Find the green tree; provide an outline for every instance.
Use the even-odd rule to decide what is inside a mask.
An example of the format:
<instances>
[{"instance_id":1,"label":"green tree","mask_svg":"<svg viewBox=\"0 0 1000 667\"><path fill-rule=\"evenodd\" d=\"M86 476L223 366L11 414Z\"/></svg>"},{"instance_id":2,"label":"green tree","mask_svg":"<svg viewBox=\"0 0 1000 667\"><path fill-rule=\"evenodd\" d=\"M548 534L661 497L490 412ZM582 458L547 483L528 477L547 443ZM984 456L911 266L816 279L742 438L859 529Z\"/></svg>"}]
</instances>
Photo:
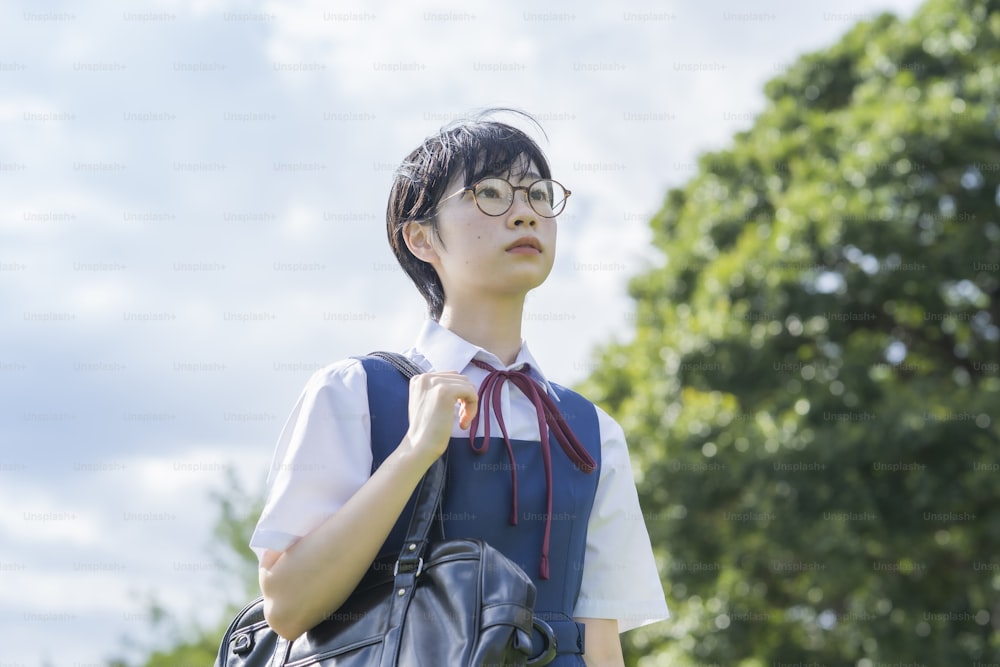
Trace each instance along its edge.
<instances>
[{"instance_id":1,"label":"green tree","mask_svg":"<svg viewBox=\"0 0 1000 667\"><path fill-rule=\"evenodd\" d=\"M234 472L230 468L225 479L224 491L216 490L210 494L209 502L219 509L213 532L213 539L208 550L214 561L217 571L221 573L219 584L222 590L232 591L228 604L221 608L219 621L208 628L180 621L160 604L154 592L145 604L150 623L150 636L157 638L149 644L136 637L124 637L123 642L126 652L143 656L137 663L122 656L107 660L107 667L210 667L214 664L222 637L234 615L246 603L260 594L257 579L257 558L247 545L263 506L263 492L248 493L242 486Z\"/></svg>"},{"instance_id":2,"label":"green tree","mask_svg":"<svg viewBox=\"0 0 1000 667\"><path fill-rule=\"evenodd\" d=\"M625 427L637 466L641 497L674 618L665 628L632 633L628 653L630 665L718 665L754 667L783 663L872 666L889 663L947 666L1000 661L1000 111L1000 6L996 1L930 0L907 22L887 14L857 25L830 49L804 56L766 86L766 108L728 149L701 156L697 176L669 194L651 226L665 261L632 279L636 324L634 339L607 345L583 390L599 399Z\"/></svg>"}]
</instances>

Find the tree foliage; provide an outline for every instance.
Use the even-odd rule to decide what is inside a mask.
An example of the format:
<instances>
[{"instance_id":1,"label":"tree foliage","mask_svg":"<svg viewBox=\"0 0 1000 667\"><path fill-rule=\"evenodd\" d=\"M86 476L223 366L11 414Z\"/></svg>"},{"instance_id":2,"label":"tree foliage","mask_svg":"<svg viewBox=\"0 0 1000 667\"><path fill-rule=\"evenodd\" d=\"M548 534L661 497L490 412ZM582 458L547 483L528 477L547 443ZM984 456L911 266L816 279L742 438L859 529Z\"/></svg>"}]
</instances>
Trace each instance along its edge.
<instances>
[{"instance_id":1,"label":"tree foliage","mask_svg":"<svg viewBox=\"0 0 1000 667\"><path fill-rule=\"evenodd\" d=\"M233 472L229 470L224 481L224 489L211 492L209 501L218 511L209 550L218 572L222 573L219 582L220 590L230 591L228 604L221 605L219 621L207 627L180 620L177 615L164 608L154 595L146 602L147 614L151 621L150 634L157 639L147 645L135 637L124 637L125 652L141 656L137 660L118 656L107 661L107 667L209 667L214 664L222 637L234 615L244 604L260 594L257 579L257 558L247 546L263 505L263 492L246 492Z\"/></svg>"},{"instance_id":2,"label":"tree foliage","mask_svg":"<svg viewBox=\"0 0 1000 667\"><path fill-rule=\"evenodd\" d=\"M633 665L716 665L756 667L785 663L874 667L879 664L951 665L1000 662L1000 211L1000 4L996 0L930 0L907 22L887 14L856 26L830 49L805 56L766 86L767 106L750 129L735 136L729 149L701 156L698 175L670 193L652 223L654 242L666 260L631 281L637 323L633 340L606 346L583 391L605 405L626 429L638 472L641 497L674 618L666 624L628 634L628 662ZM256 594L255 562L244 546L260 508L239 490L217 496L216 553L229 571L234 606ZM146 649L141 663L115 658L108 667L171 667L212 664L232 606L213 629L188 628L163 611L153 614L155 634L172 638Z\"/></svg>"},{"instance_id":3,"label":"tree foliage","mask_svg":"<svg viewBox=\"0 0 1000 667\"><path fill-rule=\"evenodd\" d=\"M857 25L829 49L804 56L766 86L766 109L726 149L701 156L697 176L669 194L652 223L654 242L666 261L634 278L629 288L637 309L634 340L607 345L583 390L607 406L625 427L640 476L641 497L674 618L664 627L631 633L629 659L634 665L734 665L749 667L788 663L871 666L881 664L953 665L1000 661L1000 97L1000 7L996 1L930 0L907 22L888 14Z\"/></svg>"}]
</instances>

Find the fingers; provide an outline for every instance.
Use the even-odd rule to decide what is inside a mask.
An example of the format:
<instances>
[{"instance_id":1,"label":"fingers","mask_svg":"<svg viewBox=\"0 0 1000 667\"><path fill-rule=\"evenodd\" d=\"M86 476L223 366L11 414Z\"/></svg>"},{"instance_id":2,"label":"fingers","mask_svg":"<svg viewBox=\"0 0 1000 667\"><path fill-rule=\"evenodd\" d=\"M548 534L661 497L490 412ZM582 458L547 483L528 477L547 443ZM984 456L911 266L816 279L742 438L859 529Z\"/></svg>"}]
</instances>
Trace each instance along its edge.
<instances>
[{"instance_id":1,"label":"fingers","mask_svg":"<svg viewBox=\"0 0 1000 667\"><path fill-rule=\"evenodd\" d=\"M466 430L470 428L472 421L478 410L478 401L475 396L470 400L459 399L459 425L462 430Z\"/></svg>"},{"instance_id":2,"label":"fingers","mask_svg":"<svg viewBox=\"0 0 1000 667\"><path fill-rule=\"evenodd\" d=\"M446 401L449 406L457 406L460 428L467 429L478 411L478 400L477 389L467 377L457 372L451 371L425 373L411 378L411 388L422 394L429 392L437 395L441 401Z\"/></svg>"},{"instance_id":3,"label":"fingers","mask_svg":"<svg viewBox=\"0 0 1000 667\"><path fill-rule=\"evenodd\" d=\"M459 415L460 419L459 424L463 430L470 428L473 419L477 413L479 405L478 400L478 396L475 389L466 396L459 400L460 406Z\"/></svg>"},{"instance_id":4,"label":"fingers","mask_svg":"<svg viewBox=\"0 0 1000 667\"><path fill-rule=\"evenodd\" d=\"M478 411L478 395L475 386L463 376L460 376L465 380L458 385L459 393L456 402L459 408L459 427L464 430L469 428L473 419Z\"/></svg>"}]
</instances>

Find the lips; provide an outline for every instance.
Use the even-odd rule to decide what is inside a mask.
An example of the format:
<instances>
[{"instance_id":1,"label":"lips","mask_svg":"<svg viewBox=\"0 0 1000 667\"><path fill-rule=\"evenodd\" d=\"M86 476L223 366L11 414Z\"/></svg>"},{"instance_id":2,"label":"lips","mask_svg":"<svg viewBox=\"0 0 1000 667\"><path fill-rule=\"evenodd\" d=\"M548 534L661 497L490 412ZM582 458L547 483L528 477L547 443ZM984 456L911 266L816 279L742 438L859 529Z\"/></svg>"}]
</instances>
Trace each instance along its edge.
<instances>
[{"instance_id":1,"label":"lips","mask_svg":"<svg viewBox=\"0 0 1000 667\"><path fill-rule=\"evenodd\" d=\"M542 253L542 246L536 237L521 237L505 249L509 252L512 251L527 252L534 251L538 253Z\"/></svg>"}]
</instances>

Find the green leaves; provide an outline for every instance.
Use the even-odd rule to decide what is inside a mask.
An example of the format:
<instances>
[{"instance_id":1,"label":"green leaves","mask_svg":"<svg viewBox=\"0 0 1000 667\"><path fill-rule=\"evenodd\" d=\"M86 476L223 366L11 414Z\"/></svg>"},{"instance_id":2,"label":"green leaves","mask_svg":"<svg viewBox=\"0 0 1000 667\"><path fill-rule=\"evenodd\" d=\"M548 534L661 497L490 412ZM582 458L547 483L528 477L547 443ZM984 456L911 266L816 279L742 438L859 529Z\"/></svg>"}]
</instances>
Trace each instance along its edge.
<instances>
[{"instance_id":1,"label":"green leaves","mask_svg":"<svg viewBox=\"0 0 1000 667\"><path fill-rule=\"evenodd\" d=\"M1000 15L996 3L931 0L906 24L887 14L857 26L827 51L807 55L766 86L769 103L750 130L735 136L729 149L702 156L698 173L682 188L670 191L651 224L665 264L631 280L637 313L634 342L609 346L587 386L623 424L641 474L641 494L675 620L665 630L634 633L632 658L658 651L678 665L704 663L957 664L1000 659L1000 283Z\"/></svg>"},{"instance_id":2,"label":"green leaves","mask_svg":"<svg viewBox=\"0 0 1000 667\"><path fill-rule=\"evenodd\" d=\"M121 656L106 660L107 667L174 667L190 665L212 665L215 661L222 638L233 616L247 602L259 596L257 558L247 546L250 536L262 509L264 494L262 488L251 492L244 488L234 470L227 469L223 488L212 492L208 500L219 509L213 532L214 538L208 550L219 573L219 590L228 591L228 601L214 626L204 628L186 617L173 615L152 593L144 603L150 626L147 631L153 641L132 636L122 638L123 647L117 651L141 656L139 663Z\"/></svg>"}]
</instances>

